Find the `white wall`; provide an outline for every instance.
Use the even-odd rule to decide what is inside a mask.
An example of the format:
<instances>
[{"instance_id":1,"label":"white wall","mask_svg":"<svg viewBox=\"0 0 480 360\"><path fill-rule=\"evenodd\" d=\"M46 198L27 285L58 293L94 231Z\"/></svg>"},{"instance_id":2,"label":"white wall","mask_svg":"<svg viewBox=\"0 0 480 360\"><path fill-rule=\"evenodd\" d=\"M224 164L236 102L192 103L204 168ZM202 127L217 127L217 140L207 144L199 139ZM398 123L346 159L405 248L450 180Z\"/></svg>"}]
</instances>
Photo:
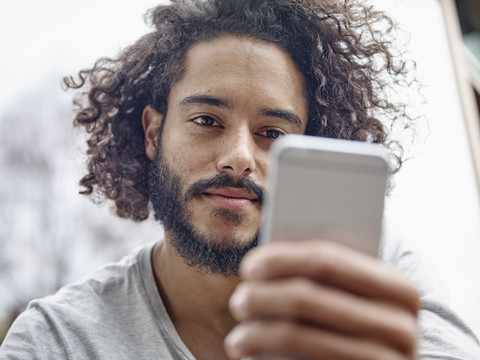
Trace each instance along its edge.
<instances>
[{"instance_id":1,"label":"white wall","mask_svg":"<svg viewBox=\"0 0 480 360\"><path fill-rule=\"evenodd\" d=\"M427 102L426 113L429 128L424 127L420 133L427 135L417 146L413 153L415 157L407 162L397 177L397 187L392 197L390 204L397 215L397 219L420 245L425 254L444 281L449 293L452 306L462 315L478 334L480 333L480 216L479 195L475 180L467 135L443 18L440 3L435 0L376 0L377 5L385 10L411 31L411 52L417 62L419 79L425 84L425 94Z\"/></svg>"}]
</instances>

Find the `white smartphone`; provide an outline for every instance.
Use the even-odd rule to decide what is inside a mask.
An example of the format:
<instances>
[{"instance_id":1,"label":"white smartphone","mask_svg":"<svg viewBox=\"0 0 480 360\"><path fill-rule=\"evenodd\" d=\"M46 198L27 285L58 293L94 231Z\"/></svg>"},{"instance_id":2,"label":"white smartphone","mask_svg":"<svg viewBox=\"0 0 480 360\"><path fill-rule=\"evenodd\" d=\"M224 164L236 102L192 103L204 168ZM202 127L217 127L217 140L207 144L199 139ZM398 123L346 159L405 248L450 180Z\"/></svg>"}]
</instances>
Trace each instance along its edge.
<instances>
[{"instance_id":1,"label":"white smartphone","mask_svg":"<svg viewBox=\"0 0 480 360\"><path fill-rule=\"evenodd\" d=\"M308 239L326 239L338 241L373 256L377 256L381 237L385 194L391 170L390 163L390 153L382 145L363 142L298 135L287 135L276 141L272 147L272 153L274 164L269 175L270 191L265 201L263 222L260 234L260 243L275 241L292 241Z\"/></svg>"}]
</instances>

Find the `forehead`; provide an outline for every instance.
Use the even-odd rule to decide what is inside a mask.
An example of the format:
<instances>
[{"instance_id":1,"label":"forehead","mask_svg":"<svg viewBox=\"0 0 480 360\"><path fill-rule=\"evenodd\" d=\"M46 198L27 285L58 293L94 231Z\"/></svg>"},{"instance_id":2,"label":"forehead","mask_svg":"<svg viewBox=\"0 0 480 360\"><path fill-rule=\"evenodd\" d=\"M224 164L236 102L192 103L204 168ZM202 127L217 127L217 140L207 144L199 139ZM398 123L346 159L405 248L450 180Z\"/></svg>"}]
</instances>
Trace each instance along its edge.
<instances>
[{"instance_id":1,"label":"forehead","mask_svg":"<svg viewBox=\"0 0 480 360\"><path fill-rule=\"evenodd\" d=\"M284 75L291 75L292 78L298 76L304 79L293 60L285 51L275 44L261 40L245 36L229 35L224 35L210 40L198 42L191 46L186 53L185 58L186 71L190 71L190 75L198 70L207 70L212 67L218 66L235 68L239 72L247 72L256 68L262 68L263 71L267 71L266 76L277 73L284 73L286 69L288 72Z\"/></svg>"},{"instance_id":2,"label":"forehead","mask_svg":"<svg viewBox=\"0 0 480 360\"><path fill-rule=\"evenodd\" d=\"M285 51L274 44L247 37L225 35L211 40L198 42L189 48L185 55L183 76L179 82L173 86L171 95L178 93L200 93L220 95L227 94L240 97L252 98L252 94L262 94L261 100L295 107L295 110L306 116L306 94L304 77L292 59Z\"/></svg>"}]
</instances>

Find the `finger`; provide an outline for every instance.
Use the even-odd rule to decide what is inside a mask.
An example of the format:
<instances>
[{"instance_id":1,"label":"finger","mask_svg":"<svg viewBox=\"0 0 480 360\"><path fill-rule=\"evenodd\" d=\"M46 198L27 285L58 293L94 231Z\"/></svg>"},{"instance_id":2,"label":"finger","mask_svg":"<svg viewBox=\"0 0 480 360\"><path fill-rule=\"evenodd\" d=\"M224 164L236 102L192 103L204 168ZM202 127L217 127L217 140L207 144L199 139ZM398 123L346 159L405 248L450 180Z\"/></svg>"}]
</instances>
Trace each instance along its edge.
<instances>
[{"instance_id":1,"label":"finger","mask_svg":"<svg viewBox=\"0 0 480 360\"><path fill-rule=\"evenodd\" d=\"M412 313L416 314L419 307L419 294L416 288L399 273L383 264L378 260L338 243L320 240L314 240L289 243L272 243L255 249L248 253L241 265L241 275L246 279L268 279L292 276L306 276L320 282L341 288L366 297L379 298L398 303L408 308Z\"/></svg>"},{"instance_id":2,"label":"finger","mask_svg":"<svg viewBox=\"0 0 480 360\"><path fill-rule=\"evenodd\" d=\"M271 354L275 358L280 357L320 360L351 360L355 359L376 360L401 360L412 359L412 355L402 354L389 348L383 344L360 338L342 336L335 333L289 322L262 320L243 323L235 328L225 339L225 350L230 358L235 359L263 354Z\"/></svg>"},{"instance_id":3,"label":"finger","mask_svg":"<svg viewBox=\"0 0 480 360\"><path fill-rule=\"evenodd\" d=\"M279 281L242 283L238 286L230 300L230 309L235 318L239 321L251 320L260 317L282 319L305 323L354 336L376 339L392 346L405 353L411 353L416 347L418 332L416 317L403 308L387 303L364 298L331 287L316 283L304 278L293 278Z\"/></svg>"}]
</instances>

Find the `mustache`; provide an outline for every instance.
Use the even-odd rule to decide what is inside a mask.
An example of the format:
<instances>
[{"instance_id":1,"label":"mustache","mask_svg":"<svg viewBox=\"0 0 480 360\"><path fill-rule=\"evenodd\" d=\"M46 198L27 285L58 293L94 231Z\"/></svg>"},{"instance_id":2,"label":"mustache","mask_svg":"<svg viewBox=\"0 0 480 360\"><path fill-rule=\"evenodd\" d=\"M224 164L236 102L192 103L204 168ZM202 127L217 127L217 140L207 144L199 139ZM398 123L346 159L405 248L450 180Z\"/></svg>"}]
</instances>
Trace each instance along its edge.
<instances>
[{"instance_id":1,"label":"mustache","mask_svg":"<svg viewBox=\"0 0 480 360\"><path fill-rule=\"evenodd\" d=\"M266 194L266 190L261 186L255 183L252 179L248 177L244 177L236 181L226 173L222 173L224 174L219 174L207 179L203 179L196 182L189 187L185 194L185 202L191 199L202 195L207 189L212 188L228 187L244 189L251 193L256 195L260 204L263 204Z\"/></svg>"}]
</instances>

